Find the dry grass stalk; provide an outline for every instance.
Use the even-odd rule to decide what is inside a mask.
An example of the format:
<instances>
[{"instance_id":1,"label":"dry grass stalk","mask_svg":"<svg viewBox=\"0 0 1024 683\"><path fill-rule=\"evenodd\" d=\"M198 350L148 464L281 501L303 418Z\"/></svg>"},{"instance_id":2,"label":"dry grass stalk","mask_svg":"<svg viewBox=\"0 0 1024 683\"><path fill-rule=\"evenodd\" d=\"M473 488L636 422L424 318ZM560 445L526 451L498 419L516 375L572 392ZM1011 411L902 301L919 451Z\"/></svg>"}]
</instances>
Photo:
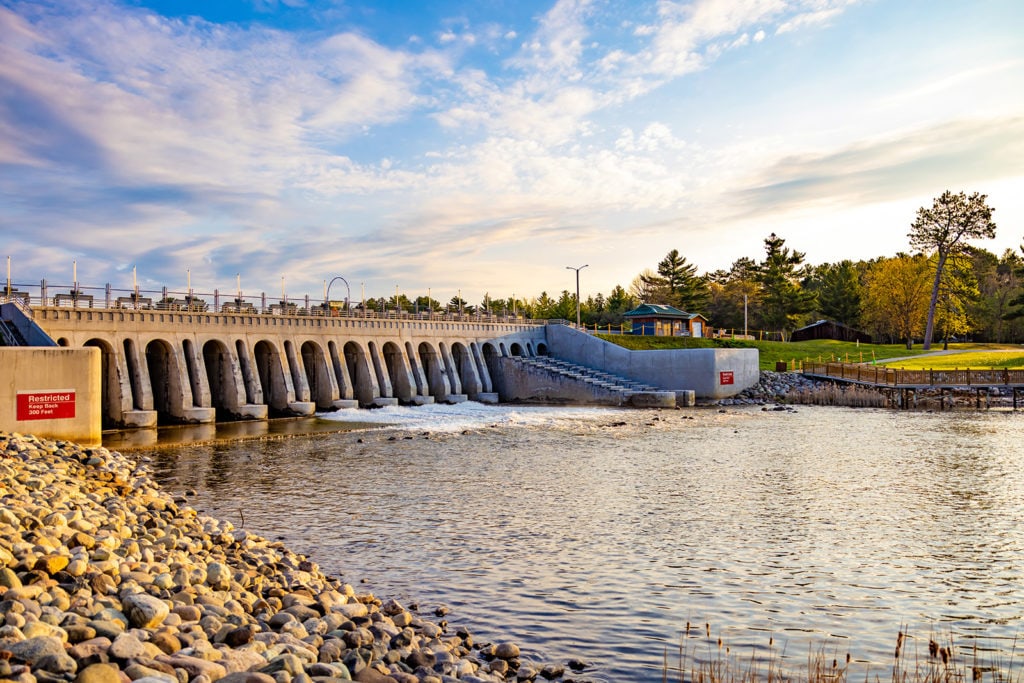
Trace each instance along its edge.
<instances>
[{"instance_id":1,"label":"dry grass stalk","mask_svg":"<svg viewBox=\"0 0 1024 683\"><path fill-rule=\"evenodd\" d=\"M787 393L786 402L807 405L861 407L888 407L889 399L886 395L879 391L854 385L842 386L835 384L827 384L811 389L802 389Z\"/></svg>"},{"instance_id":2,"label":"dry grass stalk","mask_svg":"<svg viewBox=\"0 0 1024 683\"><path fill-rule=\"evenodd\" d=\"M705 630L705 637L701 639L701 632L687 623L685 631L680 634L677 666L670 671L668 649L665 649L662 681L666 683L671 679L680 683L847 683L852 679L860 680L860 675L850 671L855 664L849 652L843 657L826 651L825 647L809 648L805 671L794 671L787 668L784 652L776 649L774 638L769 638L768 648L765 654L752 653L749 659L733 655L720 638L711 639L709 624ZM908 649L908 641L913 640L901 626L897 639L889 674L883 678L880 672L873 672L866 664L863 674L864 683L920 683L1023 683L1021 666L1015 659L1015 647L1006 661L983 662L976 645L966 654L957 651L951 634L944 644L929 637L927 656L917 651L916 644Z\"/></svg>"}]
</instances>

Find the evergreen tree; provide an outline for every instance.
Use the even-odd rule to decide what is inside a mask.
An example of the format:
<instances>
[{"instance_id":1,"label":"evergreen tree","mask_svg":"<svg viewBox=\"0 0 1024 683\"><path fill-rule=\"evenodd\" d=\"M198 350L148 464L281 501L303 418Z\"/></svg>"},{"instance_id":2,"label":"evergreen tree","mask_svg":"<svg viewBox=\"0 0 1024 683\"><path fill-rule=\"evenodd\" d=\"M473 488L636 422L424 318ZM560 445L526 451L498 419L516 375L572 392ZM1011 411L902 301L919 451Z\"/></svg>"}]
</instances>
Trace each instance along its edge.
<instances>
[{"instance_id":1,"label":"evergreen tree","mask_svg":"<svg viewBox=\"0 0 1024 683\"><path fill-rule=\"evenodd\" d=\"M741 334L760 327L760 288L757 278L757 265L751 258L743 257L733 263L729 271L718 271L709 277L709 289L710 295L707 311L708 319L714 322L715 327L730 330L735 334Z\"/></svg>"},{"instance_id":2,"label":"evergreen tree","mask_svg":"<svg viewBox=\"0 0 1024 683\"><path fill-rule=\"evenodd\" d=\"M697 266L688 263L684 257L680 256L678 250L673 249L659 262L657 270L662 285L666 288L669 299L668 303L684 311L695 312L703 310L706 306L709 295L706 279L697 276Z\"/></svg>"},{"instance_id":3,"label":"evergreen tree","mask_svg":"<svg viewBox=\"0 0 1024 683\"><path fill-rule=\"evenodd\" d=\"M785 240L772 233L765 241L766 258L759 266L757 277L762 291L761 302L761 314L764 325L771 330L780 330L784 340L788 332L797 327L801 316L811 311L814 305L814 294L807 291L800 285L801 275L799 268L802 264L805 255L785 247Z\"/></svg>"},{"instance_id":4,"label":"evergreen tree","mask_svg":"<svg viewBox=\"0 0 1024 683\"><path fill-rule=\"evenodd\" d=\"M824 318L838 322L851 327L859 327L862 289L859 273L851 260L844 260L835 264L827 264L816 269L819 276L816 289L818 308Z\"/></svg>"}]
</instances>

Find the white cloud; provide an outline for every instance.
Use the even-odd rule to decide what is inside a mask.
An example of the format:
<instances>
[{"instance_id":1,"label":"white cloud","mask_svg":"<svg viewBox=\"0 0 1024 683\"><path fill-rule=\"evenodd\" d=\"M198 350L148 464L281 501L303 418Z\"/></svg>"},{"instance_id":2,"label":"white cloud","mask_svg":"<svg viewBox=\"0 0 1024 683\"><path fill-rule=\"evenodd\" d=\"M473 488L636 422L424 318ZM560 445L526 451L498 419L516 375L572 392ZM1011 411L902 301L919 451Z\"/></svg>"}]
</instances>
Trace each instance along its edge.
<instances>
[{"instance_id":1,"label":"white cloud","mask_svg":"<svg viewBox=\"0 0 1024 683\"><path fill-rule=\"evenodd\" d=\"M10 243L32 253L40 268L73 252L100 265L105 251L123 264L144 249L149 272L179 273L185 263L211 272L320 272L345 258L367 278L400 270L454 283L463 272L494 283L497 271L540 273L541 261L568 239L621 268L622 233L661 251L685 233L694 263L712 248L702 235L739 225L750 231L826 204L829 211L866 203L892 203L953 179L1022 176L1020 107L988 119L948 122L949 113L882 137L843 117L843 137L820 134L812 141L754 101L746 129L729 129L710 147L702 130L731 115L709 101L693 112L654 107L653 90L694 71L710 68L727 51L756 51L766 36L840 20L842 0L659 1L655 21L614 24L629 40L607 43L597 14L604 6L578 0L557 2L529 34L492 25L424 31L423 35L447 36L443 48L389 47L348 29L314 37L258 28L165 19L139 9L81 2L64 7L21 5L22 17L0 7L0 159L20 172L0 172L0 219ZM992 77L1020 70L1019 61L969 68L918 87L921 97L959 92L982 71ZM503 54L521 40L519 54L496 67L473 54ZM878 104L866 101L858 112L900 105L894 95ZM140 247L138 235L161 235L159 248ZM517 269L500 264L518 258Z\"/></svg>"}]
</instances>

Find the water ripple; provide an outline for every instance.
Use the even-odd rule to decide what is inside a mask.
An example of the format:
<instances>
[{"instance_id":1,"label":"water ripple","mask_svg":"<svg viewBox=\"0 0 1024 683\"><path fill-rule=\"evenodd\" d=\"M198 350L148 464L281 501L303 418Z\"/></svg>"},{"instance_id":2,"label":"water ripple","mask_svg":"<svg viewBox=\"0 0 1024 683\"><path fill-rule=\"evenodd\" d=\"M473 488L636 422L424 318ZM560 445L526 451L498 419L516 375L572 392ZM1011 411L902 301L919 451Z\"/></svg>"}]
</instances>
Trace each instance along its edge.
<instances>
[{"instance_id":1,"label":"water ripple","mask_svg":"<svg viewBox=\"0 0 1024 683\"><path fill-rule=\"evenodd\" d=\"M733 652L764 652L769 638L786 639L798 665L811 644L825 643L875 667L889 665L897 631L904 627L924 638L934 632L977 641L1005 660L1024 614L1024 584L1021 579L1024 500L1024 424L1018 414L911 414L874 410L803 409L796 413L520 408L468 405L370 411L380 429L285 441L190 447L153 453L160 481L171 490L198 489L195 507L246 526L313 556L324 569L389 597L451 607L450 622L468 625L482 639L516 639L536 662L580 656L595 663L594 680L642 680L660 677L664 653L676 651L689 623L706 638L703 624L711 624L710 657L720 635ZM367 420L367 411L338 414Z\"/></svg>"}]
</instances>

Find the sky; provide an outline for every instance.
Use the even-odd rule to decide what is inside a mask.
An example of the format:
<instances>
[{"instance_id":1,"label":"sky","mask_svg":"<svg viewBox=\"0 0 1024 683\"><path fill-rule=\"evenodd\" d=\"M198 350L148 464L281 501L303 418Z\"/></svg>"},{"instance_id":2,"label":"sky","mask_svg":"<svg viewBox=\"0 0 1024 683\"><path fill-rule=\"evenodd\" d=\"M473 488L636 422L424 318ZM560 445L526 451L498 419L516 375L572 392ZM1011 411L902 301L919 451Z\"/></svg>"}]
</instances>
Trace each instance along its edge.
<instances>
[{"instance_id":1,"label":"sky","mask_svg":"<svg viewBox=\"0 0 1024 683\"><path fill-rule=\"evenodd\" d=\"M427 294L443 302L460 292L466 301L573 291L578 266L582 297L624 286L674 248L702 273L727 268L739 257L763 258L765 238L774 231L812 264L890 256L910 249L907 234L916 212L946 190L986 193L998 236L978 244L998 254L1024 244L1024 3L1019 0L382 0L64 0L23 2L0 0L0 240L15 282L71 283L74 270L83 285L183 289L188 279L196 290L322 296L325 281L343 277L353 297Z\"/></svg>"}]
</instances>

